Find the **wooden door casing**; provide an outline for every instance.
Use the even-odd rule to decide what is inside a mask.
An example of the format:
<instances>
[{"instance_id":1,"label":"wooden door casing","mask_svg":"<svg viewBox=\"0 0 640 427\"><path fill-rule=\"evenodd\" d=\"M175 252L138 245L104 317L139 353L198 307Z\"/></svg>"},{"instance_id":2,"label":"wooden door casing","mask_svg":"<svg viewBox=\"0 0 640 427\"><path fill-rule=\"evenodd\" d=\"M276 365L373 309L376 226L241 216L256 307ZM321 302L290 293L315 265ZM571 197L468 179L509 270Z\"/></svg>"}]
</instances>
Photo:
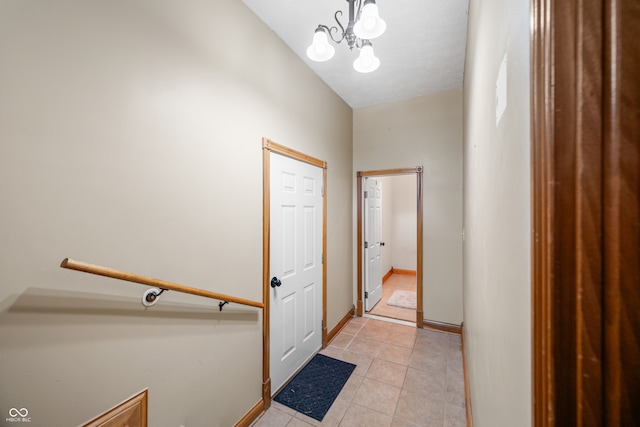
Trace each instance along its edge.
<instances>
[{"instance_id":1,"label":"wooden door casing","mask_svg":"<svg viewBox=\"0 0 640 427\"><path fill-rule=\"evenodd\" d=\"M363 234L364 230L363 223L363 200L362 196L364 181L366 177L415 174L416 178L416 266L417 295L416 327L421 329L424 325L423 302L423 200L422 182L423 167L419 166L413 168L405 168L365 171L358 171L356 174L356 198L357 202L356 247L357 255L356 290L357 294L356 307L356 316L363 316L364 312L363 291L364 276L363 265L364 256L363 239Z\"/></svg>"},{"instance_id":2,"label":"wooden door casing","mask_svg":"<svg viewBox=\"0 0 640 427\"><path fill-rule=\"evenodd\" d=\"M636 32L640 25L640 3L634 0L557 1L534 0L532 4L533 21L532 36L533 251L533 326L534 396L533 409L535 426L612 426L640 425L640 338L640 211L640 89L637 76L640 71L640 46Z\"/></svg>"}]
</instances>

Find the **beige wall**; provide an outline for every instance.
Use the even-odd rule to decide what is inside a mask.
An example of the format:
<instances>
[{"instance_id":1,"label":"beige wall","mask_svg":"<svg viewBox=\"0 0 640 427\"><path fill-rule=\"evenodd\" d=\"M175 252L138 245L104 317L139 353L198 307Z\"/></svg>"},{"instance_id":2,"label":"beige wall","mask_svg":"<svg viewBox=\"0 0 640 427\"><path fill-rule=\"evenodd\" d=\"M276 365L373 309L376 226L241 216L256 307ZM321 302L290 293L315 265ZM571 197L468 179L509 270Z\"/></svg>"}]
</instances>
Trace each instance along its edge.
<instances>
[{"instance_id":1,"label":"beige wall","mask_svg":"<svg viewBox=\"0 0 640 427\"><path fill-rule=\"evenodd\" d=\"M393 267L406 270L416 270L417 260L416 237L417 233L416 222L417 213L416 208L416 179L415 175L399 175L391 177L394 189L392 197L393 225L393 233L392 260Z\"/></svg>"},{"instance_id":2,"label":"beige wall","mask_svg":"<svg viewBox=\"0 0 640 427\"><path fill-rule=\"evenodd\" d=\"M393 229L393 224L394 220L393 213L393 196L394 190L393 181L393 177L385 176L377 177L382 185L383 196L382 199L382 226L381 237L385 244L381 249L381 273L383 277L386 273L390 271L393 266L392 261L392 250L394 242Z\"/></svg>"},{"instance_id":3,"label":"beige wall","mask_svg":"<svg viewBox=\"0 0 640 427\"><path fill-rule=\"evenodd\" d=\"M383 192L382 215L382 240L385 244L382 248L382 275L386 274L393 267L397 269L416 270L417 251L416 246L416 178L414 173L410 175L393 175L376 177L382 185Z\"/></svg>"},{"instance_id":4,"label":"beige wall","mask_svg":"<svg viewBox=\"0 0 640 427\"><path fill-rule=\"evenodd\" d=\"M394 175L377 177L382 187L382 240L385 244L382 248L382 265L381 270L383 275L390 271L392 267L399 269L416 270L416 179L415 174L410 175Z\"/></svg>"},{"instance_id":5,"label":"beige wall","mask_svg":"<svg viewBox=\"0 0 640 427\"><path fill-rule=\"evenodd\" d=\"M461 239L462 223L462 88L398 102L354 110L353 136L354 182L356 171L374 170L423 166L424 223L424 317L429 320L458 324L462 322L462 243Z\"/></svg>"},{"instance_id":6,"label":"beige wall","mask_svg":"<svg viewBox=\"0 0 640 427\"><path fill-rule=\"evenodd\" d=\"M28 408L34 426L77 425L148 386L150 426L231 426L261 399L262 321L260 311L231 305L219 314L216 302L169 291L155 308L144 310L139 301L145 287L58 268L62 258L69 257L255 300L262 300L262 136L328 161L328 325L331 329L352 307L351 220L352 187L352 111L240 2L231 0L203 1L0 1L0 229L0 413L5 415L10 407Z\"/></svg>"},{"instance_id":7,"label":"beige wall","mask_svg":"<svg viewBox=\"0 0 640 427\"><path fill-rule=\"evenodd\" d=\"M470 4L464 91L464 119L465 191L464 224L465 228L464 321L474 427L531 426L531 382L530 217L530 151L529 2L525 0L472 0ZM496 126L496 83L499 67L506 51L507 55L507 108L501 120Z\"/></svg>"}]
</instances>

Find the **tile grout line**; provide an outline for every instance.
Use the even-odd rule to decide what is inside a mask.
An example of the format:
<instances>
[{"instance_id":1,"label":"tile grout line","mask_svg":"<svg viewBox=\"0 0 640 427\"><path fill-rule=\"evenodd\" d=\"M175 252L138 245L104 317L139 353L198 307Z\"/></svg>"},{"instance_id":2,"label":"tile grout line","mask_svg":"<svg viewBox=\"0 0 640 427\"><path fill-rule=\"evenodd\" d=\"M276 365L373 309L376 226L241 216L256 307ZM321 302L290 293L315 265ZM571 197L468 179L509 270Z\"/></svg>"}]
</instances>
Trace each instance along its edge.
<instances>
[{"instance_id":1,"label":"tile grout line","mask_svg":"<svg viewBox=\"0 0 640 427\"><path fill-rule=\"evenodd\" d=\"M409 391L405 388L413 355L417 352L420 353L416 348L418 341L419 332L415 335L411 346L402 346L388 342L386 338L381 341L373 340L366 336L372 336L371 332L378 326L374 326L380 321L370 319L360 323L355 335L343 333L350 337L344 348L334 347L337 353L341 356L348 351L353 354L370 360L368 368L362 375L363 380L367 378L372 381L378 382L400 390L400 394L394 405L392 414L383 413L358 403L353 400L359 391L363 386L364 381L359 384L353 393L352 401L339 398L345 406L344 412L340 416L332 419L332 426L335 421L339 425L344 421L346 416L351 408L361 407L365 412L372 412L391 419L392 424L396 420L408 425L414 425L413 423L398 416L398 408L401 401L400 397L404 390ZM453 371L451 367L454 362L455 356L455 352L460 350L455 349L450 339L444 339L444 346L439 338L433 343L445 350L445 367L444 398L439 402L442 413L442 426L446 422L447 418L446 408L448 395L447 391L453 380L449 373ZM369 377L370 369L376 361L405 368L402 380L399 386L394 385L377 377ZM376 344L378 351L369 355L359 352L355 352L348 350L349 346L353 343L356 338L369 341ZM406 349L410 351L409 358L404 362L398 362L395 360L388 360L379 356L384 351L393 352L388 348ZM273 409L283 413L290 418L286 421L286 425L292 424L292 420L295 419L302 423L313 425L319 425L315 422L309 424L306 419L302 418L303 414L298 415L298 411L293 411L294 415L291 415L277 408ZM380 329L388 335L394 334L389 327ZM391 358L395 357L393 353L389 353L385 357ZM365 329L366 324L373 325ZM420 392L411 392L420 395ZM355 363L357 366L361 363Z\"/></svg>"}]
</instances>

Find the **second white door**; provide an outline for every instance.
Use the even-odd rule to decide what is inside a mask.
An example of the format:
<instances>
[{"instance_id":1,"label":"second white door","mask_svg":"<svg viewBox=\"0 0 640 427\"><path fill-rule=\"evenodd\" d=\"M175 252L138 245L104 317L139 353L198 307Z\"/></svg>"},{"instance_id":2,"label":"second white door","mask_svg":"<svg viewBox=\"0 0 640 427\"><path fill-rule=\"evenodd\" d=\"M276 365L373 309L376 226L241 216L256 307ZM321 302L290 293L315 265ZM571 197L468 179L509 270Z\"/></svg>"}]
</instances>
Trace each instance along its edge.
<instances>
[{"instance_id":1,"label":"second white door","mask_svg":"<svg viewBox=\"0 0 640 427\"><path fill-rule=\"evenodd\" d=\"M322 285L323 279L322 258L323 172L321 168L271 152L270 157L270 273L271 279L270 316L270 369L272 392L276 393L286 381L320 349L322 344Z\"/></svg>"},{"instance_id":2,"label":"second white door","mask_svg":"<svg viewBox=\"0 0 640 427\"><path fill-rule=\"evenodd\" d=\"M369 311L381 300L382 292L381 231L382 227L381 218L382 205L381 207L382 190L380 181L372 178L366 178L365 183L364 206L365 204L364 214L365 240L364 244L365 264L365 310Z\"/></svg>"}]
</instances>

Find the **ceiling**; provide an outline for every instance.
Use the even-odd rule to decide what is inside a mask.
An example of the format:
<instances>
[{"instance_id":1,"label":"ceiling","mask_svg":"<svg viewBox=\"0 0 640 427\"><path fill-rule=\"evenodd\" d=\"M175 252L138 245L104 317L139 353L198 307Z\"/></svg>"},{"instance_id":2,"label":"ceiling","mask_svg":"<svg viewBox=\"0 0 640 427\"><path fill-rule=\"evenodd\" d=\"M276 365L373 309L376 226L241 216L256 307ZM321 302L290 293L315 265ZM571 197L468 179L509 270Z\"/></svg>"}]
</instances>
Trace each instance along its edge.
<instances>
[{"instance_id":1,"label":"ceiling","mask_svg":"<svg viewBox=\"0 0 640 427\"><path fill-rule=\"evenodd\" d=\"M343 0L242 0L269 27L324 81L353 109L401 100L455 88L462 87L467 27L468 0L377 0L380 16L387 24L387 32L372 41L375 54L381 61L380 67L374 72L363 74L354 70L352 65L359 53L351 51L345 41L335 46L336 54L330 61L320 63L309 60L306 55L306 49L311 43L314 31L319 24L335 27L334 12L342 10L342 23L346 28L348 16L348 2Z\"/></svg>"}]
</instances>

